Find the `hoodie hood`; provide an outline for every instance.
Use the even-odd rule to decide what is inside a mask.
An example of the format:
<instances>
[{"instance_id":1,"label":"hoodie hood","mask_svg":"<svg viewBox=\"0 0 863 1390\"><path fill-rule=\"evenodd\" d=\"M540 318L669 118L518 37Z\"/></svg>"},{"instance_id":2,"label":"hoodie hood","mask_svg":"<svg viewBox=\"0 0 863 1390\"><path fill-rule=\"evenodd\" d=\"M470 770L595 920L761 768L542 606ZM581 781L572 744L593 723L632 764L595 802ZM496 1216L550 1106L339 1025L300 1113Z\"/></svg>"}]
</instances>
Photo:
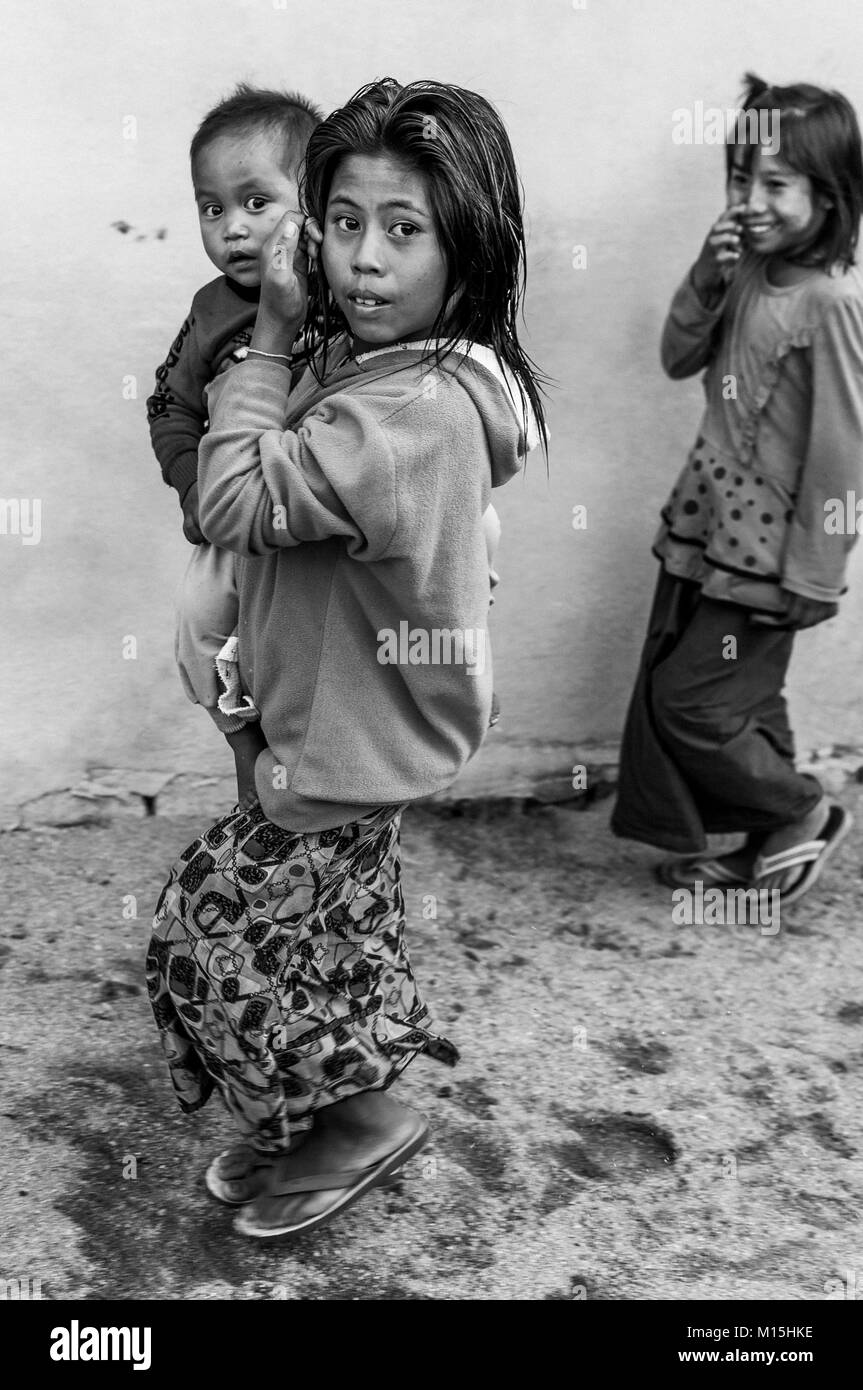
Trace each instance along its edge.
<instances>
[{"instance_id":1,"label":"hoodie hood","mask_svg":"<svg viewBox=\"0 0 863 1390\"><path fill-rule=\"evenodd\" d=\"M361 378L389 376L396 368L427 364L429 376L436 370L445 372L468 392L484 424L492 465L492 487L502 486L523 468L528 454L541 444L541 436L535 414L526 395L523 402L515 375L497 359L493 351L484 345L461 341L448 348L445 340L397 344L369 351L352 358L348 338L343 338L334 343L329 355L325 385L318 385L310 371L291 397L288 424L301 419L313 399L319 401L342 390L347 382ZM438 365L431 353L446 349L446 354Z\"/></svg>"},{"instance_id":2,"label":"hoodie hood","mask_svg":"<svg viewBox=\"0 0 863 1390\"><path fill-rule=\"evenodd\" d=\"M492 459L492 487L502 486L521 470L528 454L538 447L541 441L536 417L526 395L522 404L517 381L513 373L499 362L490 347L473 343L457 342L438 365L433 358L429 361L429 372L436 370L445 371L469 393L483 421ZM360 355L353 361L363 372L372 369L392 370L392 358L410 362L428 360L433 352L446 347L444 340L432 340L426 343L405 344L374 350Z\"/></svg>"}]
</instances>

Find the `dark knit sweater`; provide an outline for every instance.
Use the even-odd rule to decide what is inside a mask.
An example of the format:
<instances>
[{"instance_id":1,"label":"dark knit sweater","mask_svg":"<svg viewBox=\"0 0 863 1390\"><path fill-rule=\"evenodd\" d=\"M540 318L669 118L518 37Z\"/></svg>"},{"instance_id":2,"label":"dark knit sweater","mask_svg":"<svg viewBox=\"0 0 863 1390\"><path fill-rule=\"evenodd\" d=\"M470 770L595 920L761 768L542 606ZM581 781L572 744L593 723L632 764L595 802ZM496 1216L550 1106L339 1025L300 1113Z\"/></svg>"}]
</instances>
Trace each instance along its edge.
<instances>
[{"instance_id":1,"label":"dark knit sweater","mask_svg":"<svg viewBox=\"0 0 863 1390\"><path fill-rule=\"evenodd\" d=\"M250 341L258 309L259 289L240 286L222 275L199 290L163 364L157 369L155 391L147 400L147 414L152 445L166 483L175 488L181 500L197 478L198 446L207 429L207 414L204 398L205 388L226 364L240 360Z\"/></svg>"}]
</instances>

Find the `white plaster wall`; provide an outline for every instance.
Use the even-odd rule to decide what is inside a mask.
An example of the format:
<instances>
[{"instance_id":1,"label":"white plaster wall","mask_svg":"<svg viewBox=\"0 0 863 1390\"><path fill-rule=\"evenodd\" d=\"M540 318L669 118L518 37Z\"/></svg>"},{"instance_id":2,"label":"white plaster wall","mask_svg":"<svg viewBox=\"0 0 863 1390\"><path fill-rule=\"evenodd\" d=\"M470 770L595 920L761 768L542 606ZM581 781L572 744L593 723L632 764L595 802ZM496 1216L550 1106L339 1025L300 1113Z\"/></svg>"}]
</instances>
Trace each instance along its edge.
<instances>
[{"instance_id":1,"label":"white plaster wall","mask_svg":"<svg viewBox=\"0 0 863 1390\"><path fill-rule=\"evenodd\" d=\"M42 536L38 546L0 535L3 673L2 804L70 783L92 764L173 770L228 770L228 756L205 716L186 703L172 669L172 597L187 554L174 495L164 487L149 449L144 404L153 376L196 288L213 274L200 248L187 171L187 144L200 115L239 79L300 88L329 109L374 76L432 77L479 89L497 104L510 130L525 184L530 232L529 350L552 377L550 478L539 461L500 494L502 583L493 621L496 679L505 718L464 780L466 791L524 768L566 766L584 743L618 734L654 581L649 546L658 508L693 437L700 407L700 385L665 381L656 362L658 334L669 298L723 202L722 150L672 143L672 112L679 107L733 105L747 67L778 81L802 79L839 87L863 110L863 13L838 0L813 5L791 0L656 0L651 4L604 0L497 0L314 0L182 0L86 0L81 4L8 2L3 11L8 63L0 95L7 207L0 290L8 314L0 407L3 436L0 496L42 499ZM858 554L841 619L799 639L791 686L801 748L862 737L863 563ZM588 507L588 530L575 533L569 519L577 502ZM587 268L572 268L576 244L586 247ZM123 660L123 640L137 640L137 660ZM137 400L123 399L123 380L137 380ZM109 225L122 217L136 229L124 237ZM137 122L137 139L123 138L128 115Z\"/></svg>"}]
</instances>

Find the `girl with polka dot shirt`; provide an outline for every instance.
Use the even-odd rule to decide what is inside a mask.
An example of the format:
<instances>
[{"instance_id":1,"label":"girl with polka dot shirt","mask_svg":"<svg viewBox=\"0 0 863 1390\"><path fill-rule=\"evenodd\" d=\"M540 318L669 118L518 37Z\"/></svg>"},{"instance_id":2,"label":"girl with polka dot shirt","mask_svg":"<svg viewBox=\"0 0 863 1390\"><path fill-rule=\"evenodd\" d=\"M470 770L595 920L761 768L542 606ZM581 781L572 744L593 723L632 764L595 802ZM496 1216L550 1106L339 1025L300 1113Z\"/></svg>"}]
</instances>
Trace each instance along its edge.
<instances>
[{"instance_id":1,"label":"girl with polka dot shirt","mask_svg":"<svg viewBox=\"0 0 863 1390\"><path fill-rule=\"evenodd\" d=\"M783 689L795 632L835 616L844 587L847 558L856 537L853 512L845 529L836 526L837 501L863 494L863 277L853 262L863 204L863 163L857 118L844 96L805 84L774 88L749 74L733 140L727 145L728 203L673 301L662 335L662 365L674 380L703 370L706 406L696 442L665 507L653 548L661 569L624 736L618 798L612 822L615 833L687 855L659 865L659 879L672 886L714 885L779 889L786 904L808 891L851 824L846 810L828 801L815 778L797 772ZM708 833L744 832L745 844L731 855L706 855Z\"/></svg>"}]
</instances>

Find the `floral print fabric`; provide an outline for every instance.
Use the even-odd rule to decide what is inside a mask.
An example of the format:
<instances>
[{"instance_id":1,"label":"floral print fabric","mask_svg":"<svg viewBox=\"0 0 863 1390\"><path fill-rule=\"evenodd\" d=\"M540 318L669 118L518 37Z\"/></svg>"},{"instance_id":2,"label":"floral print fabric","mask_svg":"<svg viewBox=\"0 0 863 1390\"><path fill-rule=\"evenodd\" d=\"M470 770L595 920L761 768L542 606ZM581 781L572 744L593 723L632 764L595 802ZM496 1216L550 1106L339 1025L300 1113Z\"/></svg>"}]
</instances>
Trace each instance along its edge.
<instances>
[{"instance_id":1,"label":"floral print fabric","mask_svg":"<svg viewBox=\"0 0 863 1390\"><path fill-rule=\"evenodd\" d=\"M186 1113L201 1108L217 1087L245 1138L263 1152L286 1149L292 1131L310 1127L314 1110L362 1091L387 1088L417 1052L424 1051L452 1065L459 1055L452 1044L431 1030L428 1010L417 989L404 940L404 914L399 855L400 807L386 807L357 822L313 834L289 832L269 822L258 805L248 812L234 811L204 833L180 855L159 898L147 960L149 995L178 1102Z\"/></svg>"}]
</instances>

